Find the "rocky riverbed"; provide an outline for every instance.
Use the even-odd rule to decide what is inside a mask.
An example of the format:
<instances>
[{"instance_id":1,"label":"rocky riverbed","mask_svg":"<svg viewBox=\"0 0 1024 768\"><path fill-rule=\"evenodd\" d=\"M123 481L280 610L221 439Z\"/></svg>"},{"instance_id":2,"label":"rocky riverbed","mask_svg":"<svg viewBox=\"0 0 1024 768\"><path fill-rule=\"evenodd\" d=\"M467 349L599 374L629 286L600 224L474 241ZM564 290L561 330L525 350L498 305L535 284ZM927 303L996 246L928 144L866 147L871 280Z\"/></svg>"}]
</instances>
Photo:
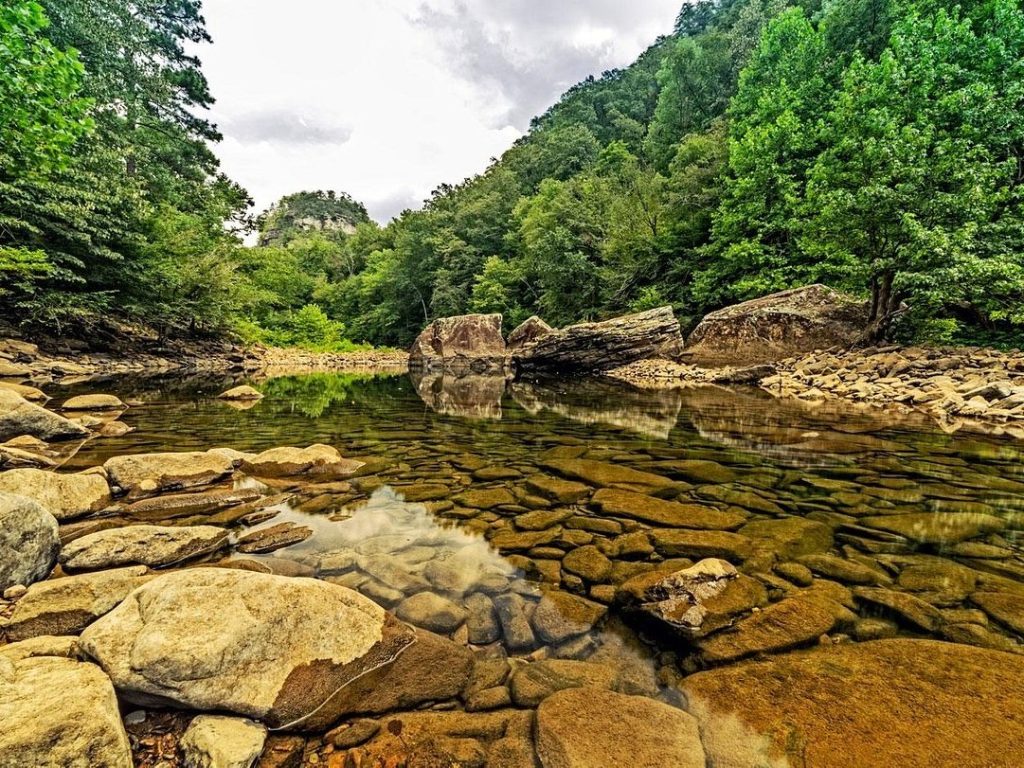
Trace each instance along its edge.
<instances>
[{"instance_id":1,"label":"rocky riverbed","mask_svg":"<svg viewBox=\"0 0 1024 768\"><path fill-rule=\"evenodd\" d=\"M8 468L0 474L0 765L107 766L598 766L1015 766L1024 731L1024 448L1007 436L946 434L920 419L708 387L645 393L604 382L507 382L318 376L253 381L220 397L224 383L110 382L55 390L44 407L10 391L3 403Z\"/></svg>"}]
</instances>

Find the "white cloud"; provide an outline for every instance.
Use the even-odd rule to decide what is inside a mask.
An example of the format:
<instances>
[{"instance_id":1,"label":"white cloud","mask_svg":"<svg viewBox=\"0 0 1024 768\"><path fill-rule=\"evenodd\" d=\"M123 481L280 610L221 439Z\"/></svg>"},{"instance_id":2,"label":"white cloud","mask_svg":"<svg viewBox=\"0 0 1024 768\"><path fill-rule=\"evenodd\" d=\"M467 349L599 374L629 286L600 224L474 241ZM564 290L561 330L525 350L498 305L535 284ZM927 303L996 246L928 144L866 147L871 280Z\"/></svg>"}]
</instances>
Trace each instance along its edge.
<instances>
[{"instance_id":1,"label":"white cloud","mask_svg":"<svg viewBox=\"0 0 1024 768\"><path fill-rule=\"evenodd\" d=\"M261 209L285 194L305 189L333 189L347 192L366 203L372 215L382 221L420 202L442 182L456 182L483 169L521 134L533 114L543 111L570 86L587 75L628 63L659 34L670 30L679 0L503 0L273 0L206 0L203 11L215 43L198 51L217 101L212 114L226 138L216 149L226 173L247 187Z\"/></svg>"}]
</instances>

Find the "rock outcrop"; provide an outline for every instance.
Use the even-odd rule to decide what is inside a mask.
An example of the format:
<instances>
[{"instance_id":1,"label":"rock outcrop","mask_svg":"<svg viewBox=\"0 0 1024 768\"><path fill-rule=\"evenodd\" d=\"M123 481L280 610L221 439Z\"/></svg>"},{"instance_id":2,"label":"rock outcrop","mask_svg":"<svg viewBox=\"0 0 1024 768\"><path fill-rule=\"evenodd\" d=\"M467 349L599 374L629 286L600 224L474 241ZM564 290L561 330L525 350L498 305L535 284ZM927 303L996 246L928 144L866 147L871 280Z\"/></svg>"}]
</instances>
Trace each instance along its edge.
<instances>
[{"instance_id":1,"label":"rock outcrop","mask_svg":"<svg viewBox=\"0 0 1024 768\"><path fill-rule=\"evenodd\" d=\"M507 339L507 349L511 354L526 345L554 331L552 327L542 319L537 316L532 316L510 332Z\"/></svg>"},{"instance_id":2,"label":"rock outcrop","mask_svg":"<svg viewBox=\"0 0 1024 768\"><path fill-rule=\"evenodd\" d=\"M600 322L584 323L543 334L515 350L512 356L516 372L554 372L605 371L646 358L676 358L682 351L683 345L679 323L669 306Z\"/></svg>"},{"instance_id":3,"label":"rock outcrop","mask_svg":"<svg viewBox=\"0 0 1024 768\"><path fill-rule=\"evenodd\" d=\"M89 432L86 428L27 400L15 392L8 389L0 389L0 441L24 435L29 435L46 441L88 437Z\"/></svg>"},{"instance_id":4,"label":"rock outcrop","mask_svg":"<svg viewBox=\"0 0 1024 768\"><path fill-rule=\"evenodd\" d=\"M708 314L686 340L686 351L693 362L710 365L748 365L779 360L823 348L850 345L859 339L868 323L868 306L864 303L820 284L780 292L725 308Z\"/></svg>"},{"instance_id":5,"label":"rock outcrop","mask_svg":"<svg viewBox=\"0 0 1024 768\"><path fill-rule=\"evenodd\" d=\"M414 342L409 352L409 368L416 371L446 372L458 375L493 373L501 373L507 368L507 350L501 331L502 318L500 314L483 315L476 314L436 319L427 326Z\"/></svg>"},{"instance_id":6,"label":"rock outcrop","mask_svg":"<svg viewBox=\"0 0 1024 768\"><path fill-rule=\"evenodd\" d=\"M719 768L796 765L812 768L874 768L879 765L912 768L977 765L1008 766L1020 763L1020 744L1024 743L1024 656L932 640L894 639L840 645L784 655L765 661L742 663L689 676L681 684L691 712L698 718L710 763Z\"/></svg>"},{"instance_id":7,"label":"rock outcrop","mask_svg":"<svg viewBox=\"0 0 1024 768\"><path fill-rule=\"evenodd\" d=\"M48 511L35 501L27 497L6 493L0 493L0 592L17 585L29 585L45 577L56 563L60 546L57 521Z\"/></svg>"},{"instance_id":8,"label":"rock outcrop","mask_svg":"<svg viewBox=\"0 0 1024 768\"><path fill-rule=\"evenodd\" d=\"M122 723L114 689L108 677L95 665L66 658L39 656L11 662L0 659L0 751L0 766L60 766L68 768L132 768L133 762L129 741Z\"/></svg>"},{"instance_id":9,"label":"rock outcrop","mask_svg":"<svg viewBox=\"0 0 1024 768\"><path fill-rule=\"evenodd\" d=\"M228 711L264 721L270 727L299 727L312 717L328 722L337 717L335 696L350 683L391 664L415 639L412 633L373 602L351 590L322 581L224 569L203 568L175 572L150 581L82 634L82 649L101 664L125 699L142 705L171 703L203 711Z\"/></svg>"}]
</instances>

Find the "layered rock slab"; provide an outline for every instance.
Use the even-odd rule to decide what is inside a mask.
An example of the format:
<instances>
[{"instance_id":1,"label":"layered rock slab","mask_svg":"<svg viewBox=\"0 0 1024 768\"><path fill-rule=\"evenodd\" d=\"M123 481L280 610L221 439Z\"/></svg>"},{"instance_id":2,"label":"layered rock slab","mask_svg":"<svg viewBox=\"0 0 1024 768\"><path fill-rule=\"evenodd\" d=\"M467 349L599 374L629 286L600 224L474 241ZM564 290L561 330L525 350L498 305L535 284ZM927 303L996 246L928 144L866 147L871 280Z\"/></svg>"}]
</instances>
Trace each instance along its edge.
<instances>
[{"instance_id":1,"label":"layered rock slab","mask_svg":"<svg viewBox=\"0 0 1024 768\"><path fill-rule=\"evenodd\" d=\"M193 526L171 527L148 525L136 525L99 531L78 538L66 545L60 555L60 563L69 571L94 570L129 565L144 565L152 567L165 567L214 552L228 543L229 533L224 529L214 526Z\"/></svg>"},{"instance_id":2,"label":"layered rock slab","mask_svg":"<svg viewBox=\"0 0 1024 768\"><path fill-rule=\"evenodd\" d=\"M125 699L143 705L175 704L203 711L226 710L261 720L271 727L300 727L312 718L329 722L337 717L337 694L350 683L393 662L414 641L414 634L373 602L351 590L321 581L223 569L194 569L165 575L147 583L81 635L82 650L101 664Z\"/></svg>"},{"instance_id":3,"label":"layered rock slab","mask_svg":"<svg viewBox=\"0 0 1024 768\"><path fill-rule=\"evenodd\" d=\"M827 647L702 672L686 678L680 686L698 720L710 763L719 768L744 768L799 765L808 768L876 768L881 765L905 768L934 768L975 765L1006 766L1020 764L1020 745L1024 743L1024 656L931 640L893 639Z\"/></svg>"}]
</instances>

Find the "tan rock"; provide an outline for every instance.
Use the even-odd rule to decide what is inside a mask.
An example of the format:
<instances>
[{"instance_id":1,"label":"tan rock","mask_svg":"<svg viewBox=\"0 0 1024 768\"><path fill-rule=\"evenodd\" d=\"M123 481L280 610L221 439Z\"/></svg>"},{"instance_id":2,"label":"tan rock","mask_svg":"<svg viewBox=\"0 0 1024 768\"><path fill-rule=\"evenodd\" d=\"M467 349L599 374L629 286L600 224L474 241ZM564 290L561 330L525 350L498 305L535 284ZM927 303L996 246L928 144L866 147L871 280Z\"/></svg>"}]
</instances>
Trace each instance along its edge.
<instances>
[{"instance_id":1,"label":"tan rock","mask_svg":"<svg viewBox=\"0 0 1024 768\"><path fill-rule=\"evenodd\" d=\"M27 468L9 470L0 474L0 492L15 493L35 500L50 511L60 521L70 520L102 509L110 503L110 490L104 477L97 474L68 474Z\"/></svg>"},{"instance_id":2,"label":"tan rock","mask_svg":"<svg viewBox=\"0 0 1024 768\"><path fill-rule=\"evenodd\" d=\"M363 462L342 458L339 452L334 447L317 444L306 448L288 447L274 448L243 460L241 466L242 471L258 477L284 477L307 474L314 475L329 475L333 477L348 477L364 466Z\"/></svg>"},{"instance_id":3,"label":"tan rock","mask_svg":"<svg viewBox=\"0 0 1024 768\"><path fill-rule=\"evenodd\" d=\"M119 399L114 395L96 394L90 394L73 397L64 402L61 408L66 411L82 410L87 411L122 410L128 407Z\"/></svg>"},{"instance_id":4,"label":"tan rock","mask_svg":"<svg viewBox=\"0 0 1024 768\"><path fill-rule=\"evenodd\" d=\"M104 569L127 565L145 565L151 567L162 567L172 565L216 551L227 544L230 535L225 529L214 526L193 526L171 527L147 525L139 525L102 530L88 534L72 541L65 546L60 555L60 562L65 569L71 571Z\"/></svg>"},{"instance_id":5,"label":"tan rock","mask_svg":"<svg viewBox=\"0 0 1024 768\"><path fill-rule=\"evenodd\" d=\"M7 493L0 493L0 593L16 585L27 586L45 577L55 565L60 547L57 521L46 509L35 501L26 497Z\"/></svg>"},{"instance_id":6,"label":"tan rock","mask_svg":"<svg viewBox=\"0 0 1024 768\"><path fill-rule=\"evenodd\" d=\"M57 440L87 437L89 433L87 429L38 405L31 403L13 391L0 389L0 440L26 435L46 440Z\"/></svg>"},{"instance_id":7,"label":"tan rock","mask_svg":"<svg viewBox=\"0 0 1024 768\"><path fill-rule=\"evenodd\" d=\"M262 399L264 395L254 388L247 385L241 385L222 392L217 398L227 400L254 401Z\"/></svg>"},{"instance_id":8,"label":"tan rock","mask_svg":"<svg viewBox=\"0 0 1024 768\"><path fill-rule=\"evenodd\" d=\"M229 476L235 468L232 460L222 455L208 452L184 452L141 454L115 457L108 460L104 465L112 484L134 497L153 494L162 491L206 485Z\"/></svg>"},{"instance_id":9,"label":"tan rock","mask_svg":"<svg viewBox=\"0 0 1024 768\"><path fill-rule=\"evenodd\" d=\"M247 719L212 715L199 715L191 721L179 743L184 755L186 768L251 768L262 753L268 730L262 725Z\"/></svg>"}]
</instances>

